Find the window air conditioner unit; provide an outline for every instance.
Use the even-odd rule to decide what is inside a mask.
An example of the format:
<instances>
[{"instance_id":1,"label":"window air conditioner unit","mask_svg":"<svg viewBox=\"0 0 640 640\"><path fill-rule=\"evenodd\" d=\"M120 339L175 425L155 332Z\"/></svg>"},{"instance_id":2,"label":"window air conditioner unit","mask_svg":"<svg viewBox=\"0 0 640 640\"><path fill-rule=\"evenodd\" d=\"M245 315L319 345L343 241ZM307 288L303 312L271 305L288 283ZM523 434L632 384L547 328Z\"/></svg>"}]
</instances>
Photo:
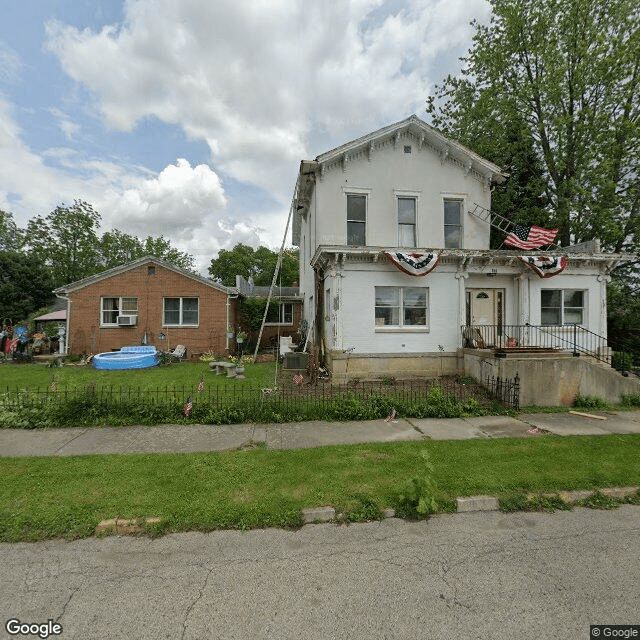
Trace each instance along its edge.
<instances>
[{"instance_id":1,"label":"window air conditioner unit","mask_svg":"<svg viewBox=\"0 0 640 640\"><path fill-rule=\"evenodd\" d=\"M137 315L118 315L117 322L119 326L133 326L137 324Z\"/></svg>"}]
</instances>

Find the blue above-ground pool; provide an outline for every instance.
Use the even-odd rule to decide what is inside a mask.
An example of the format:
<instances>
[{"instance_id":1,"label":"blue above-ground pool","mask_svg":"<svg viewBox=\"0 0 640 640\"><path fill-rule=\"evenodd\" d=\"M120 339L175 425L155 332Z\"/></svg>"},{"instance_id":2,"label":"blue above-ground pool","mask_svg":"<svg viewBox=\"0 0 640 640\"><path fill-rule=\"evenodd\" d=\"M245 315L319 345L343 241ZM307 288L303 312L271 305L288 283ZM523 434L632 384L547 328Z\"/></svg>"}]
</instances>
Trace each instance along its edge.
<instances>
[{"instance_id":1,"label":"blue above-ground pool","mask_svg":"<svg viewBox=\"0 0 640 640\"><path fill-rule=\"evenodd\" d=\"M152 367L158 363L157 351L154 346L131 346L127 347L122 347L118 352L107 352L98 354L93 357L92 362L94 368L107 370L143 368Z\"/></svg>"}]
</instances>

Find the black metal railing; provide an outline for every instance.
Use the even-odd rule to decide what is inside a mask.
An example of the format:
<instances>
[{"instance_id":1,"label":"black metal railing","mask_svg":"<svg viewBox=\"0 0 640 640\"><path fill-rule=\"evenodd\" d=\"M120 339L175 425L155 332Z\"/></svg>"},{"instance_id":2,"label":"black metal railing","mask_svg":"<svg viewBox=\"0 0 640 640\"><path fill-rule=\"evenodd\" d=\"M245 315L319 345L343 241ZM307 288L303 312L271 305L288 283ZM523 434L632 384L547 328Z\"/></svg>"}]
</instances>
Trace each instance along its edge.
<instances>
[{"instance_id":1,"label":"black metal railing","mask_svg":"<svg viewBox=\"0 0 640 640\"><path fill-rule=\"evenodd\" d=\"M569 351L574 355L584 354L610 364L610 351L607 344L607 339L576 324L558 326L550 325L511 325L501 324L499 325L474 325L461 327L462 343L463 347L471 348L505 350L514 349L535 349L565 351Z\"/></svg>"},{"instance_id":2,"label":"black metal railing","mask_svg":"<svg viewBox=\"0 0 640 640\"><path fill-rule=\"evenodd\" d=\"M481 386L451 376L433 379L354 381L340 384L328 382L295 385L288 380L283 384L281 380L275 388L257 388L253 386L208 386L201 394L192 386L145 388L102 386L93 384L75 387L40 387L17 389L0 389L0 408L9 409L27 408L38 409L58 403L81 401L108 406L139 404L162 406L172 405L181 407L187 398L191 397L194 406L199 404L214 407L224 407L238 403L251 405L269 402L292 408L331 405L338 397L355 396L365 401L374 396L392 397L402 401L411 402L424 400L434 387L462 402L475 398L483 404L490 404Z\"/></svg>"},{"instance_id":3,"label":"black metal railing","mask_svg":"<svg viewBox=\"0 0 640 640\"><path fill-rule=\"evenodd\" d=\"M485 383L487 390L495 397L503 403L517 410L519 409L520 387L519 375L517 373L514 379L510 379L493 376L487 376Z\"/></svg>"}]
</instances>

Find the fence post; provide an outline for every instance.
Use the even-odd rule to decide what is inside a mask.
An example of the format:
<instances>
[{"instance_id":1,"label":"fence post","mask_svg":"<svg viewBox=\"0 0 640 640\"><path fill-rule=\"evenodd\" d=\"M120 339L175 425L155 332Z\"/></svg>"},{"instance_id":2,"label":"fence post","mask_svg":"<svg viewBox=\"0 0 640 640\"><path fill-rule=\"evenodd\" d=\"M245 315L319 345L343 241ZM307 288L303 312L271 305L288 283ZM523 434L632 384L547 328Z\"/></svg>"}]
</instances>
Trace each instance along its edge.
<instances>
[{"instance_id":1,"label":"fence post","mask_svg":"<svg viewBox=\"0 0 640 640\"><path fill-rule=\"evenodd\" d=\"M577 323L573 323L573 357L577 357L581 354L577 351Z\"/></svg>"}]
</instances>

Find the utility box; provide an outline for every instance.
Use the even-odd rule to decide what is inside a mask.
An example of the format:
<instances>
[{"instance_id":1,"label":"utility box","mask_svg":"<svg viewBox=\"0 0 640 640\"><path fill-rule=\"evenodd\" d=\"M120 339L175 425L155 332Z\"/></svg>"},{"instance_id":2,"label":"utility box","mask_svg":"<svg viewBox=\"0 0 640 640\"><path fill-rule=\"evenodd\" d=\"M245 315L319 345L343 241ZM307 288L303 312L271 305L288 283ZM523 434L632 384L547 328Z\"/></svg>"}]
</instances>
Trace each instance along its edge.
<instances>
[{"instance_id":1,"label":"utility box","mask_svg":"<svg viewBox=\"0 0 640 640\"><path fill-rule=\"evenodd\" d=\"M290 370L302 370L306 369L308 361L309 354L301 352L290 352L284 354L284 359L283 368Z\"/></svg>"}]
</instances>

